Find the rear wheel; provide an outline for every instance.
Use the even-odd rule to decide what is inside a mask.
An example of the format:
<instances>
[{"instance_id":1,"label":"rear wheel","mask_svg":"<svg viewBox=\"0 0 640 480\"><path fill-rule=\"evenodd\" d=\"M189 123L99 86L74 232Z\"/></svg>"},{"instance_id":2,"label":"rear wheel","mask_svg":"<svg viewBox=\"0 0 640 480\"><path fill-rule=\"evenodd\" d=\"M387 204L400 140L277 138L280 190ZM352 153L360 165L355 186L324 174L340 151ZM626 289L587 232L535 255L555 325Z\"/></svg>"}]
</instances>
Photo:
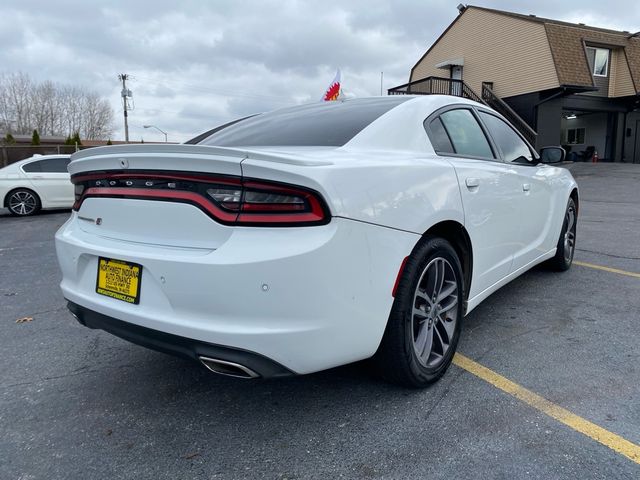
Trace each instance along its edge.
<instances>
[{"instance_id":1,"label":"rear wheel","mask_svg":"<svg viewBox=\"0 0 640 480\"><path fill-rule=\"evenodd\" d=\"M9 194L6 203L7 207L12 215L19 216L27 216L35 214L40 210L41 204L38 195L33 191L26 189L16 189Z\"/></svg>"},{"instance_id":2,"label":"rear wheel","mask_svg":"<svg viewBox=\"0 0 640 480\"><path fill-rule=\"evenodd\" d=\"M556 255L548 261L548 266L557 271L565 271L569 269L572 263L575 250L577 215L577 210L573 198L569 198L561 232L557 245Z\"/></svg>"},{"instance_id":3,"label":"rear wheel","mask_svg":"<svg viewBox=\"0 0 640 480\"><path fill-rule=\"evenodd\" d=\"M381 345L376 355L376 361L385 379L407 386L416 387L424 387L440 378L451 363L459 338L463 313L463 294L462 271L460 262L454 249L446 240L436 237L425 237L421 244L417 246L407 262L403 273Z\"/></svg>"}]
</instances>

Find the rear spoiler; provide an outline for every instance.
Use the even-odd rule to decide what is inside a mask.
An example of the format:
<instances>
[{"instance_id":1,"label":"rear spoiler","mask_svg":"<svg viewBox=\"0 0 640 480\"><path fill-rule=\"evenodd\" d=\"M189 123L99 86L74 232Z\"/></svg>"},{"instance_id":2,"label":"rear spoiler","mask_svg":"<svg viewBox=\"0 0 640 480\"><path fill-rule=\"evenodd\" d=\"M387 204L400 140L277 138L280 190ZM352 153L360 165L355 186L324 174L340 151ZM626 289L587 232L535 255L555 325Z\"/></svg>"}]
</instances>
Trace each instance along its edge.
<instances>
[{"instance_id":1,"label":"rear spoiler","mask_svg":"<svg viewBox=\"0 0 640 480\"><path fill-rule=\"evenodd\" d=\"M168 158L174 156L179 157L198 156L196 157L208 156L232 158L239 159L239 162L247 158L258 160L302 166L320 166L333 165L332 161L305 160L303 155L298 154L294 156L286 153L271 153L263 152L258 149L249 149L201 145L179 144L128 144L121 145L97 147L81 150L72 155L69 170L71 174L77 173L78 169L73 167L76 161L91 158L107 158L122 157L122 159L153 156Z\"/></svg>"}]
</instances>

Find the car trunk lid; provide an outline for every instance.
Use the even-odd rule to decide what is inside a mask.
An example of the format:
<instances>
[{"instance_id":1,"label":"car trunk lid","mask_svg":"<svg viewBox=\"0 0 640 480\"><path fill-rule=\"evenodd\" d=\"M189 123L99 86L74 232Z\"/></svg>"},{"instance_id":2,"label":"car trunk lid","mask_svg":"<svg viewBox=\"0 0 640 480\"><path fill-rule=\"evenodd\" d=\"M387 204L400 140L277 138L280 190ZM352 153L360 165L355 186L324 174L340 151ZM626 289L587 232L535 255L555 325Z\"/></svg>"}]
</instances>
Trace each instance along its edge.
<instances>
[{"instance_id":1,"label":"car trunk lid","mask_svg":"<svg viewBox=\"0 0 640 480\"><path fill-rule=\"evenodd\" d=\"M79 151L72 156L69 171L72 176L81 173L101 171L133 171L137 170L152 171L175 171L206 172L227 175L241 175L241 161L246 157L246 153L239 149L224 148L208 146L173 144L135 144L93 148Z\"/></svg>"},{"instance_id":2,"label":"car trunk lid","mask_svg":"<svg viewBox=\"0 0 640 480\"><path fill-rule=\"evenodd\" d=\"M168 145L147 144L104 147L84 150L73 155L69 168L74 183L82 181L86 193L91 189L103 191L110 187L115 194L84 199L78 211L78 224L84 232L106 238L142 244L183 248L218 249L231 235L233 228L214 221L205 211L187 203L188 198L168 201L160 195L169 195L164 187L176 179L183 179L187 185L206 177L239 179L242 173L241 162L246 156L244 152L234 149L189 145ZM142 198L128 198L127 189L146 192L157 197Z\"/></svg>"},{"instance_id":3,"label":"car trunk lid","mask_svg":"<svg viewBox=\"0 0 640 480\"><path fill-rule=\"evenodd\" d=\"M97 148L75 153L68 168L76 187L79 228L88 233L108 238L153 245L190 248L219 248L233 232L238 223L251 224L264 221L289 225L296 221L317 224L327 221L329 213L317 196L303 188L317 190L319 186L306 175L299 173L332 164L327 153L256 149L224 148L212 146L147 144ZM267 169L268 175L245 174L243 162L249 158L273 167ZM260 182L261 177L279 183L271 190ZM240 201L250 203L253 212L237 210ZM265 209L261 202L271 202L270 217L260 215ZM302 212L302 198L306 198L309 211ZM292 217L284 211L276 211L277 206L294 213Z\"/></svg>"}]
</instances>

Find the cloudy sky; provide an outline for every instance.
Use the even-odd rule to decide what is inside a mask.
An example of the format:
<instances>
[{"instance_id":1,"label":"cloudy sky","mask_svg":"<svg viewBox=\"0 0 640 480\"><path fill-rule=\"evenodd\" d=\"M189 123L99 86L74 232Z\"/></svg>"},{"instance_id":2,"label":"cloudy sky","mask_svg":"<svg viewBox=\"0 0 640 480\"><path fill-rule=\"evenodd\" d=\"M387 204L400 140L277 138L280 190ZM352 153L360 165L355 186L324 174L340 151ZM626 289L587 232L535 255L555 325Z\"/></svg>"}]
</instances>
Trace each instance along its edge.
<instances>
[{"instance_id":1,"label":"cloudy sky","mask_svg":"<svg viewBox=\"0 0 640 480\"><path fill-rule=\"evenodd\" d=\"M159 141L164 138L158 131L142 129L144 124L153 124L168 132L169 141L183 141L200 132L237 117L299 103L317 101L334 76L337 66L342 69L343 89L356 96L380 95L380 72L384 72L384 89L407 82L409 70L437 37L456 17L458 0L353 0L331 1L275 0L156 0L152 1L22 0L3 0L0 6L0 73L26 72L35 80L50 80L94 90L112 102L115 113L115 139L124 138L118 73L129 73L135 108L129 115L131 140ZM640 4L637 0L577 1L540 0L533 2L487 0L476 5L635 32L640 30Z\"/></svg>"}]
</instances>

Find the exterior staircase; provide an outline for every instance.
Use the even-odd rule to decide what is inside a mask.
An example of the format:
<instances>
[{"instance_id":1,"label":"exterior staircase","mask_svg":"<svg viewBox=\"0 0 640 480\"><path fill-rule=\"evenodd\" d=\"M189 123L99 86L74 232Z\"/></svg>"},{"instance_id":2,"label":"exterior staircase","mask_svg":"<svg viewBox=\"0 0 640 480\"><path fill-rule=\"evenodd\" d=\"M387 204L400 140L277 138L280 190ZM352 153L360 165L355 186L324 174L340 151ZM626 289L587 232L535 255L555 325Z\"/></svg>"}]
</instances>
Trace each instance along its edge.
<instances>
[{"instance_id":1,"label":"exterior staircase","mask_svg":"<svg viewBox=\"0 0 640 480\"><path fill-rule=\"evenodd\" d=\"M485 85L483 85L481 96L474 92L464 81L455 79L431 76L392 88L388 90L388 95L420 95L437 94L457 96L469 99L486 105L492 108L505 117L529 142L532 146L536 146L536 141L537 133L505 102L494 93L492 89Z\"/></svg>"}]
</instances>

